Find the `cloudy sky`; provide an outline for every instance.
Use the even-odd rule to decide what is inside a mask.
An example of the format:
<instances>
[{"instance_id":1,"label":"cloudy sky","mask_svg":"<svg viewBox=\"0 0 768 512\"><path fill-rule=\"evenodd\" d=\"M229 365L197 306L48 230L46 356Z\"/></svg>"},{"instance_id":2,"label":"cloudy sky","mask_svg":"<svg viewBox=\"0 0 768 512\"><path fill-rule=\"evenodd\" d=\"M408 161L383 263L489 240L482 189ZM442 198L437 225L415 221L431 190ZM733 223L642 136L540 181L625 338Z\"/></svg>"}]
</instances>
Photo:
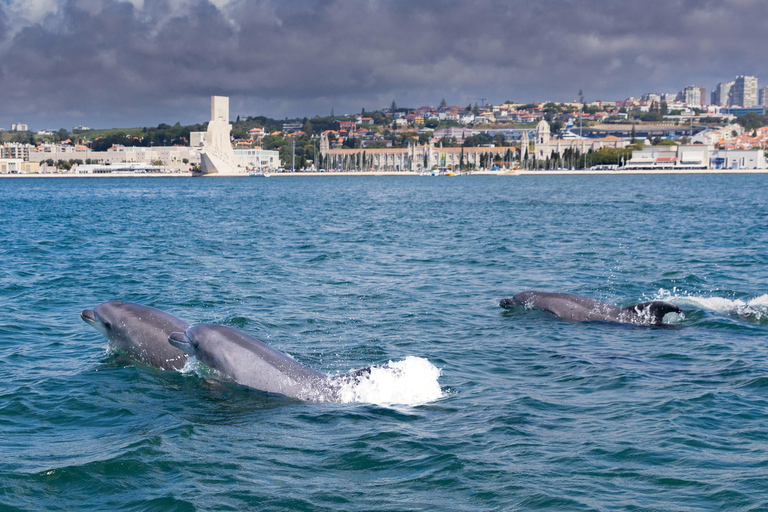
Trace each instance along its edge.
<instances>
[{"instance_id":1,"label":"cloudy sky","mask_svg":"<svg viewBox=\"0 0 768 512\"><path fill-rule=\"evenodd\" d=\"M443 97L450 104L577 100L581 88L587 100L615 100L650 92L675 92L687 85L713 86L741 74L757 75L761 85L768 85L768 3L764 0L403 0L0 0L0 127L9 129L12 122L28 123L32 129L59 129L81 124L101 128L203 122L209 118L211 94L231 96L231 116L264 115L277 118L337 114L384 108L394 100L401 106L437 105Z\"/></svg>"}]
</instances>

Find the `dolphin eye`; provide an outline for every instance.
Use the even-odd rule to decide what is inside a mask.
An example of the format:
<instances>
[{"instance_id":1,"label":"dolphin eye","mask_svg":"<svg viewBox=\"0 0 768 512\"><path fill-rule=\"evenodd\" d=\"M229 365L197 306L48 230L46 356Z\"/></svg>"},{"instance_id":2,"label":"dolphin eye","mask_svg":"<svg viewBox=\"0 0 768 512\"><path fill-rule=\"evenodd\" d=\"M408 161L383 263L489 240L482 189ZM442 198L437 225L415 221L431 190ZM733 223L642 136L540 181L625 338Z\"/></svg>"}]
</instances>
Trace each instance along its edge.
<instances>
[{"instance_id":1,"label":"dolphin eye","mask_svg":"<svg viewBox=\"0 0 768 512\"><path fill-rule=\"evenodd\" d=\"M104 325L105 328L109 330L110 330L112 326L111 323L107 322L105 322Z\"/></svg>"}]
</instances>

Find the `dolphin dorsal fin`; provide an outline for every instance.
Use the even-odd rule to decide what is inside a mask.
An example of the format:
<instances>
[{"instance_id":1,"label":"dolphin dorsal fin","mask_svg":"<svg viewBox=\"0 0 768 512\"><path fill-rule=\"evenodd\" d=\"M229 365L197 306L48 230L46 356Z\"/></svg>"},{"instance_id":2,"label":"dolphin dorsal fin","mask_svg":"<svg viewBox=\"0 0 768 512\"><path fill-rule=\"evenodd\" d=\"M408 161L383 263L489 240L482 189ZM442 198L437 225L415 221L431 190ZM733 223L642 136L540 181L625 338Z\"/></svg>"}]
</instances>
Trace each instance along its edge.
<instances>
[{"instance_id":1,"label":"dolphin dorsal fin","mask_svg":"<svg viewBox=\"0 0 768 512\"><path fill-rule=\"evenodd\" d=\"M639 316L645 323L658 325L662 323L664 316L669 313L674 312L678 314L682 312L679 307L671 303L663 301L649 301L651 302L640 303L625 307L624 310L631 312Z\"/></svg>"}]
</instances>

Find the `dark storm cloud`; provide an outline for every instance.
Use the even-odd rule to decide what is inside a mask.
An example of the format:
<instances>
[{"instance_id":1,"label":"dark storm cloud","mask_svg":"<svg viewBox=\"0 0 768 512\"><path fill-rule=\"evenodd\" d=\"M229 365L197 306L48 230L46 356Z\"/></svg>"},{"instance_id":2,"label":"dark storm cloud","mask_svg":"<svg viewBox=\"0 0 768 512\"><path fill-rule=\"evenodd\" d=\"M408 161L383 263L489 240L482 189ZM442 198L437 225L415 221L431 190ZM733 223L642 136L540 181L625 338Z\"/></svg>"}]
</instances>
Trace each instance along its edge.
<instances>
[{"instance_id":1,"label":"dark storm cloud","mask_svg":"<svg viewBox=\"0 0 768 512\"><path fill-rule=\"evenodd\" d=\"M443 97L451 103L521 101L574 100L582 88L589 99L612 100L654 91L673 92L693 83L710 88L741 73L761 77L768 10L768 3L755 0L617 2L613 0L466 1L344 0L247 1L205 0L41 0L35 15L0 4L0 74L2 118L9 125L11 118L51 127L70 124L115 125L203 121L207 116L208 97L213 94L230 95L233 115L265 114L277 117L382 108L395 99L402 105L437 104Z\"/></svg>"}]
</instances>

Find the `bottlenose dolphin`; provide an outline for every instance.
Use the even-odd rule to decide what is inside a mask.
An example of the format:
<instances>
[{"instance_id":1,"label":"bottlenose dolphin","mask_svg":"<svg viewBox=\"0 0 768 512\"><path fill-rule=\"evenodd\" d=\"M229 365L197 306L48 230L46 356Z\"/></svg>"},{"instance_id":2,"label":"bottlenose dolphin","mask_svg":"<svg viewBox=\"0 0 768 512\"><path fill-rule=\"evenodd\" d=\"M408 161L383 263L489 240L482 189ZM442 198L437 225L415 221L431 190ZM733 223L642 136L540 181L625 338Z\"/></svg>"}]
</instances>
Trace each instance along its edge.
<instances>
[{"instance_id":1,"label":"bottlenose dolphin","mask_svg":"<svg viewBox=\"0 0 768 512\"><path fill-rule=\"evenodd\" d=\"M282 394L289 397L304 400L324 402L339 401L339 389L343 384L357 381L361 377L371 372L369 367L346 375L330 376L308 368L290 357L268 346L262 341L230 327L211 324L201 324L189 328L184 332L174 332L166 339L170 344L197 358L202 363L226 377L240 384L263 391Z\"/></svg>"},{"instance_id":2,"label":"bottlenose dolphin","mask_svg":"<svg viewBox=\"0 0 768 512\"><path fill-rule=\"evenodd\" d=\"M517 306L524 306L530 308L536 308L564 319L576 321L608 321L626 323L637 325L660 325L665 315L670 312L681 313L681 309L676 305L662 301L654 301L636 304L625 307L621 307L588 297L564 293L551 293L536 291L525 291L515 295L510 299L504 299L500 301L499 305L507 310Z\"/></svg>"},{"instance_id":3,"label":"bottlenose dolphin","mask_svg":"<svg viewBox=\"0 0 768 512\"><path fill-rule=\"evenodd\" d=\"M188 323L160 310L135 303L118 301L109 301L98 305L92 310L82 310L81 317L84 321L104 334L114 346L132 360L166 370L182 369L188 357L186 353L168 344L168 336L175 331L183 331L189 327Z\"/></svg>"}]
</instances>

